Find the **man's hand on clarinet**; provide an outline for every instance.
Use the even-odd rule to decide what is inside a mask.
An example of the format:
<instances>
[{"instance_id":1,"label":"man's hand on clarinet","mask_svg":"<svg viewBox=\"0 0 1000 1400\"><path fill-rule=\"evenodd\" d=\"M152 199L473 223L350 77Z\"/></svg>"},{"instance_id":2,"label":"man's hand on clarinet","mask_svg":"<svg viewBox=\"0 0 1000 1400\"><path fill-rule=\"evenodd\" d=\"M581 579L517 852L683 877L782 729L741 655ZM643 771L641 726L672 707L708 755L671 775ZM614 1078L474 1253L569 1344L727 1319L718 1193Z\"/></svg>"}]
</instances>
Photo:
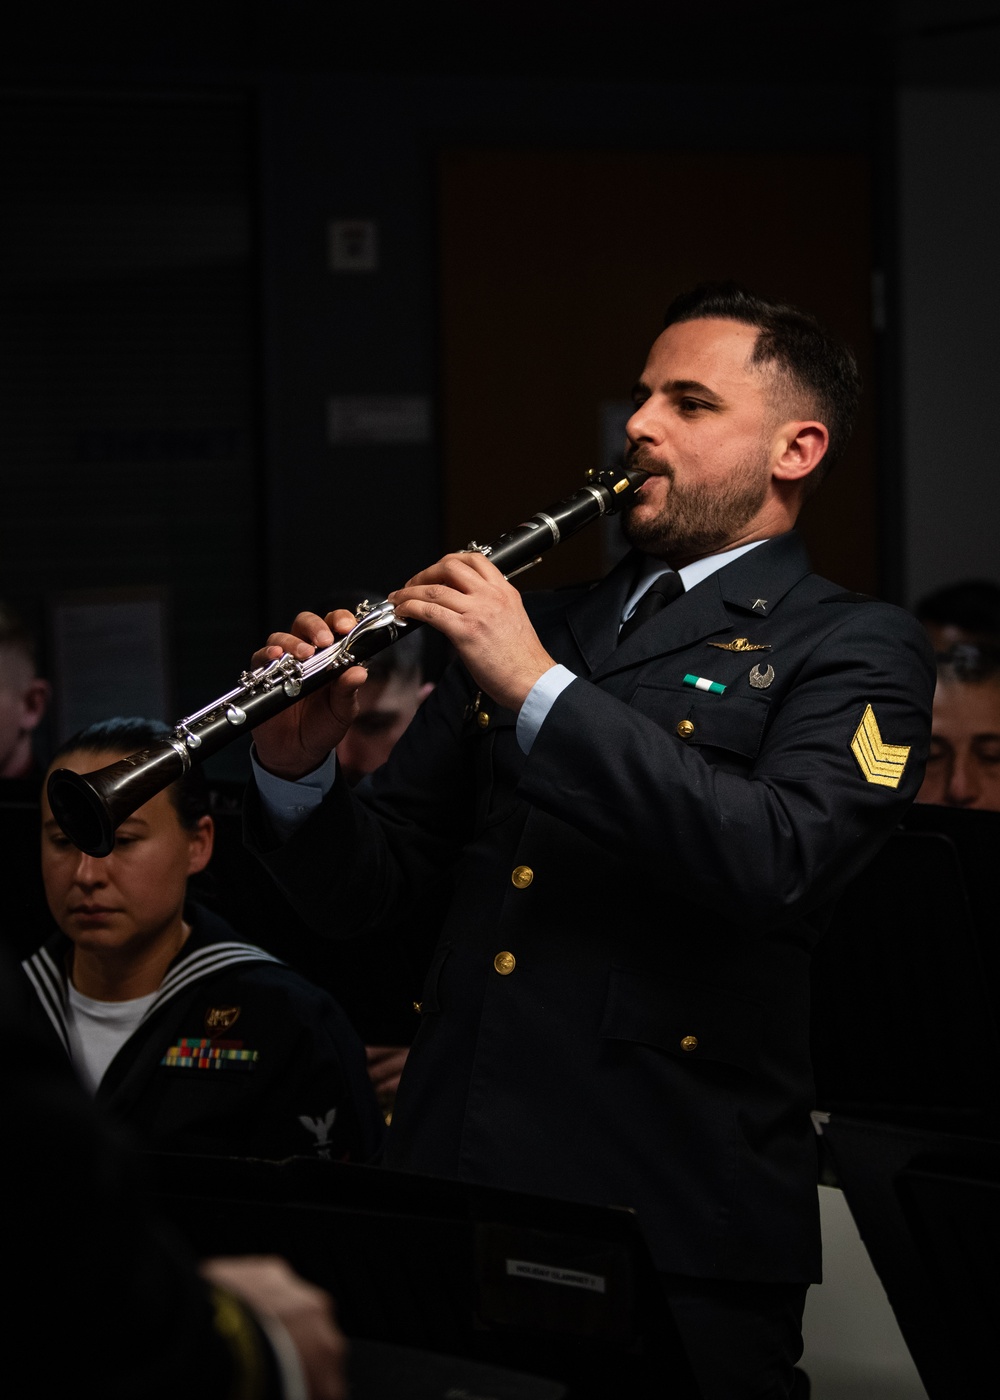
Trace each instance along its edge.
<instances>
[{"instance_id":1,"label":"man's hand on clarinet","mask_svg":"<svg viewBox=\"0 0 1000 1400\"><path fill-rule=\"evenodd\" d=\"M484 556L475 552L452 553L413 577L402 589L388 595L400 618L411 618L432 625L450 640L478 686L500 703L517 712L538 678L556 663L542 645L524 609L520 594Z\"/></svg>"},{"instance_id":2,"label":"man's hand on clarinet","mask_svg":"<svg viewBox=\"0 0 1000 1400\"><path fill-rule=\"evenodd\" d=\"M367 671L359 665L346 669L333 680L257 727L254 732L258 760L265 769L279 777L294 780L316 769L343 738L357 714L357 691L367 678ZM286 652L299 660L305 660L351 630L357 619L347 609L333 611L324 619L310 612L302 612L295 619L289 632L272 632L264 647L255 653L251 663L254 668L265 666Z\"/></svg>"}]
</instances>

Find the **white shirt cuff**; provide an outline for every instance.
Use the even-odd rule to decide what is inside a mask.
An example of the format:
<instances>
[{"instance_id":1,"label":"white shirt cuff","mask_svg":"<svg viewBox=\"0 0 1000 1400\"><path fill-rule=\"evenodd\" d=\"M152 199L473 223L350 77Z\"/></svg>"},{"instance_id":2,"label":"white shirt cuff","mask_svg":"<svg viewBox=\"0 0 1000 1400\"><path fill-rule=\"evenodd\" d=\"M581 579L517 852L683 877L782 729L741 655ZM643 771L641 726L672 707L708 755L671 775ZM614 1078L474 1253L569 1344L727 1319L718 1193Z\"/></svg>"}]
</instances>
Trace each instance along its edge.
<instances>
[{"instance_id":1,"label":"white shirt cuff","mask_svg":"<svg viewBox=\"0 0 1000 1400\"><path fill-rule=\"evenodd\" d=\"M308 1388L300 1354L287 1328L279 1319L255 1311L249 1303L243 1304L252 1310L256 1321L270 1343L278 1369L283 1400L308 1400Z\"/></svg>"},{"instance_id":2,"label":"white shirt cuff","mask_svg":"<svg viewBox=\"0 0 1000 1400\"><path fill-rule=\"evenodd\" d=\"M524 753L528 754L543 723L557 698L577 677L565 667L557 664L544 673L534 685L523 703L518 715L515 732L518 743Z\"/></svg>"},{"instance_id":3,"label":"white shirt cuff","mask_svg":"<svg viewBox=\"0 0 1000 1400\"><path fill-rule=\"evenodd\" d=\"M293 782L270 773L259 764L254 746L250 754L253 774L263 808L279 841L285 842L302 826L314 810L318 808L333 786L336 776L336 762L334 752L316 769Z\"/></svg>"}]
</instances>

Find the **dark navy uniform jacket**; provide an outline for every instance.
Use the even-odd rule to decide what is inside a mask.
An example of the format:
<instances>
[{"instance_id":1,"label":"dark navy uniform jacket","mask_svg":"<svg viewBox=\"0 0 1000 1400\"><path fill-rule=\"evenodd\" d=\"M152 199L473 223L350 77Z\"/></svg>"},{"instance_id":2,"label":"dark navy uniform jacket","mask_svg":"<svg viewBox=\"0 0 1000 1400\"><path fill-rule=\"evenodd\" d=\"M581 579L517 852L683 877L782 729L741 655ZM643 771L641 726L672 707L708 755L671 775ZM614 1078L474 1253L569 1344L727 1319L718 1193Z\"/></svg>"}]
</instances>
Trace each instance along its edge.
<instances>
[{"instance_id":1,"label":"dark navy uniform jacket","mask_svg":"<svg viewBox=\"0 0 1000 1400\"><path fill-rule=\"evenodd\" d=\"M636 1209L659 1269L688 1275L739 1280L808 1281L819 1277L817 1175L808 1044L809 960L838 892L872 855L917 793L926 756L934 679L931 652L918 623L899 609L843 590L811 573L802 545L793 533L767 542L713 574L616 647L620 614L636 573L629 558L594 589L542 594L528 606L544 646L579 677L559 696L526 757L515 740L515 720L456 668L429 698L362 803L341 782L290 843L276 848L252 803L248 824L269 866L305 915L334 935L397 913L434 870L453 864L458 885L423 995L421 1029L402 1081L385 1155L392 1166ZM696 687L686 677L725 686L721 693Z\"/></svg>"},{"instance_id":2,"label":"dark navy uniform jacket","mask_svg":"<svg viewBox=\"0 0 1000 1400\"><path fill-rule=\"evenodd\" d=\"M362 1044L341 1009L328 995L257 947L238 941L229 924L196 904L187 910L193 932L166 973L152 1008L110 1063L95 1097L150 1150L283 1159L295 1155L358 1161L368 1161L380 1146L383 1124L366 1071ZM66 956L71 943L59 932L22 965L30 1014L70 1053L66 1025Z\"/></svg>"}]
</instances>

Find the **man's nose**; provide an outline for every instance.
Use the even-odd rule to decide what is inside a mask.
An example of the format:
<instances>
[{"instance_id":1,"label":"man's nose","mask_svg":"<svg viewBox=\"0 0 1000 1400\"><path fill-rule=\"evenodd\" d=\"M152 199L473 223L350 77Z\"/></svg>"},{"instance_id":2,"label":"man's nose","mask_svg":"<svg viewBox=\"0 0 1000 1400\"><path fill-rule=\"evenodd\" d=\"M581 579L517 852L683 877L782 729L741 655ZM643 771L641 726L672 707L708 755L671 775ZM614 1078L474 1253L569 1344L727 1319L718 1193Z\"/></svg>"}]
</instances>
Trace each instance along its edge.
<instances>
[{"instance_id":1,"label":"man's nose","mask_svg":"<svg viewBox=\"0 0 1000 1400\"><path fill-rule=\"evenodd\" d=\"M946 789L946 799L947 805L958 807L972 807L976 805L980 796L980 787L978 766L970 754L957 753L951 766Z\"/></svg>"},{"instance_id":2,"label":"man's nose","mask_svg":"<svg viewBox=\"0 0 1000 1400\"><path fill-rule=\"evenodd\" d=\"M650 401L648 400L636 408L627 421L625 430L628 441L633 447L645 442L657 442L660 436L655 413L650 407Z\"/></svg>"}]
</instances>

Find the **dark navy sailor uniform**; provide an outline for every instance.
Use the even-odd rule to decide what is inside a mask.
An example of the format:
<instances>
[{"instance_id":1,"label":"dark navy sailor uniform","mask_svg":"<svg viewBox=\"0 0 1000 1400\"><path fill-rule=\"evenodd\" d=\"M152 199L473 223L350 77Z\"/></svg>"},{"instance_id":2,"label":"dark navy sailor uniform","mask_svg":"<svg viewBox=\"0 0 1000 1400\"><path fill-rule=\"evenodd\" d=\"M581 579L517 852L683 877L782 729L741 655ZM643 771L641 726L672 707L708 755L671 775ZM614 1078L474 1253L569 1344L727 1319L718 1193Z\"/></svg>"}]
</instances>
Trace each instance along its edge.
<instances>
[{"instance_id":1,"label":"dark navy sailor uniform","mask_svg":"<svg viewBox=\"0 0 1000 1400\"><path fill-rule=\"evenodd\" d=\"M195 1262L150 1214L134 1159L125 1147L122 1131L99 1111L78 1082L46 1018L33 1014L17 964L0 948L0 1096L8 1152L5 1164L4 1261L9 1283L4 1302L4 1362L8 1393L27 1388L43 1398L95 1392L104 1400L175 1400L179 1397L257 1395L263 1400L279 1400L287 1394L269 1343L248 1312L240 1329L231 1306L213 1306L210 1289L197 1275Z\"/></svg>"},{"instance_id":2,"label":"dark navy sailor uniform","mask_svg":"<svg viewBox=\"0 0 1000 1400\"><path fill-rule=\"evenodd\" d=\"M558 696L526 756L515 739L515 719L455 667L430 696L362 801L341 782L289 843L278 847L252 793L247 828L267 863L302 913L333 935L400 915L410 894L444 867L455 870L456 890L422 997L422 1023L402 1081L385 1153L388 1165L557 1196L634 1207L660 1270L696 1278L802 1284L820 1276L817 1177L808 1046L810 953L844 884L867 862L918 792L929 740L934 664L921 627L900 609L844 591L811 573L801 541L792 533L768 541L712 574L616 646L619 621L638 569L631 556L594 589L565 590L528 600L529 613L548 652L578 677ZM342 899L342 870L352 871L352 908Z\"/></svg>"},{"instance_id":3,"label":"dark navy sailor uniform","mask_svg":"<svg viewBox=\"0 0 1000 1400\"><path fill-rule=\"evenodd\" d=\"M190 906L191 935L168 970L147 1015L108 1065L95 1097L117 1118L127 1123L147 1150L281 1158L297 1155L356 1161L369 1160L381 1144L382 1120L366 1073L363 1047L339 1006L325 993L260 949L238 941L229 925L201 906ZM68 939L58 933L22 964L32 1016L70 1053L66 1017Z\"/></svg>"}]
</instances>

